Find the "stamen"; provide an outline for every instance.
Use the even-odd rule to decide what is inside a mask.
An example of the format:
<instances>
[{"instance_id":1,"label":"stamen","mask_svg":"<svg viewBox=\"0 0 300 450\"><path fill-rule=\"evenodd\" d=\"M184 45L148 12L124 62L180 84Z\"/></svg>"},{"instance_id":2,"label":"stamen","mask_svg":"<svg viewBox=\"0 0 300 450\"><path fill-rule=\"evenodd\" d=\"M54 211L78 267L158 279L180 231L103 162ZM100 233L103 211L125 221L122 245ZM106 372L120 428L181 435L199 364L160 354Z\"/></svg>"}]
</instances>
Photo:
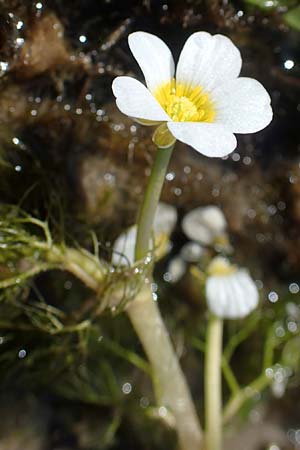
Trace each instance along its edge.
<instances>
[{"instance_id":1,"label":"stamen","mask_svg":"<svg viewBox=\"0 0 300 450\"><path fill-rule=\"evenodd\" d=\"M164 109L166 111L173 121L182 122L190 121L195 122L213 122L215 115L214 105L209 96L200 86L193 87L189 85L181 83L176 83L176 79L172 79L171 81L159 87L154 94L156 98Z\"/></svg>"}]
</instances>

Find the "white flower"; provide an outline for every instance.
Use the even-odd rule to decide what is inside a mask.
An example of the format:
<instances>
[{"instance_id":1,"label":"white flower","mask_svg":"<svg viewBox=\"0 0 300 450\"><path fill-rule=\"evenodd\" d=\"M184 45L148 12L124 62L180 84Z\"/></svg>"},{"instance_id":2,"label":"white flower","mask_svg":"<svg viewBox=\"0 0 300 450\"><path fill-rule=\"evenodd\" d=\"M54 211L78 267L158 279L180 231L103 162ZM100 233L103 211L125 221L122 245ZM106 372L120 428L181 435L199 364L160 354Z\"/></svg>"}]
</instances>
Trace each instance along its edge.
<instances>
[{"instance_id":1,"label":"white flower","mask_svg":"<svg viewBox=\"0 0 300 450\"><path fill-rule=\"evenodd\" d=\"M155 245L157 249L158 256L162 256L165 252L168 242L168 238L175 226L177 221L177 212L176 208L170 205L160 202L157 208L154 219L153 228L155 239ZM119 236L114 243L112 260L112 264L117 266L134 265L135 248L137 233L137 225L133 225ZM153 241L150 250L154 250Z\"/></svg>"},{"instance_id":2,"label":"white flower","mask_svg":"<svg viewBox=\"0 0 300 450\"><path fill-rule=\"evenodd\" d=\"M212 261L208 269L209 276L206 282L206 296L209 309L212 313L221 318L236 319L244 317L254 310L257 306L259 298L257 287L247 271L230 264L227 259L220 257L216 257Z\"/></svg>"},{"instance_id":3,"label":"white flower","mask_svg":"<svg viewBox=\"0 0 300 450\"><path fill-rule=\"evenodd\" d=\"M230 39L222 35L211 35L206 32L198 32L191 35L186 42L180 55L176 70L171 52L165 43L154 35L143 32L136 32L129 35L129 46L144 75L147 87L135 79L127 76L117 77L113 82L112 88L120 111L146 125L163 124L156 130L154 138L157 144L162 147L168 147L177 139L191 146L201 153L211 157L222 157L233 151L238 146L234 133L253 133L265 128L273 118L269 95L262 85L256 80L239 76L242 63L240 52Z\"/></svg>"},{"instance_id":4,"label":"white flower","mask_svg":"<svg viewBox=\"0 0 300 450\"><path fill-rule=\"evenodd\" d=\"M217 239L224 236L227 224L226 219L221 209L215 206L208 206L206 207L198 207L187 213L184 217L182 223L182 229L187 237L192 240L207 245L215 244Z\"/></svg>"}]
</instances>

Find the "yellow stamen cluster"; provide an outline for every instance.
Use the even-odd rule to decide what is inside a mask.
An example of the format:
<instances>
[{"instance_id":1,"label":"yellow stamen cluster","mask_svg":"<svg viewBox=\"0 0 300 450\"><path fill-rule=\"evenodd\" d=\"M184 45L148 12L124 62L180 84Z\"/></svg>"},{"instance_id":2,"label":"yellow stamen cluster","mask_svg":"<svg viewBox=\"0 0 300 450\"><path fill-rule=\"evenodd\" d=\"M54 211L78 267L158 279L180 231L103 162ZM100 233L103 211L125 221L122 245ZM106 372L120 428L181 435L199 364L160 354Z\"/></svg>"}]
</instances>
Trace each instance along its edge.
<instances>
[{"instance_id":1,"label":"yellow stamen cluster","mask_svg":"<svg viewBox=\"0 0 300 450\"><path fill-rule=\"evenodd\" d=\"M155 97L174 122L213 122L215 116L215 112L213 104L208 94L204 92L200 86L195 87L180 83L177 83L175 79L158 87L154 93Z\"/></svg>"},{"instance_id":2,"label":"yellow stamen cluster","mask_svg":"<svg viewBox=\"0 0 300 450\"><path fill-rule=\"evenodd\" d=\"M226 258L220 257L215 257L210 263L207 269L207 273L212 276L227 276L232 274L236 272L237 271L237 267L229 262Z\"/></svg>"}]
</instances>

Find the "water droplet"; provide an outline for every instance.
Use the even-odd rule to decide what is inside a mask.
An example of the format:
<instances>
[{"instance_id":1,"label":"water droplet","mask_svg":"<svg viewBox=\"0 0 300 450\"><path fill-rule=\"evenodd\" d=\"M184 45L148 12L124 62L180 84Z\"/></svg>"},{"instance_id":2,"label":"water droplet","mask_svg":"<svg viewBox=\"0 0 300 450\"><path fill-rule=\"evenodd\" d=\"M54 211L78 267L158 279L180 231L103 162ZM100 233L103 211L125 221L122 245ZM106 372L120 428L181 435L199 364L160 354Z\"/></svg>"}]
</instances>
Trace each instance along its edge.
<instances>
[{"instance_id":1,"label":"water droplet","mask_svg":"<svg viewBox=\"0 0 300 450\"><path fill-rule=\"evenodd\" d=\"M128 382L127 382L123 384L122 388L122 392L126 395L130 394L132 390L132 385Z\"/></svg>"},{"instance_id":2,"label":"water droplet","mask_svg":"<svg viewBox=\"0 0 300 450\"><path fill-rule=\"evenodd\" d=\"M285 69L290 70L294 67L295 64L293 60L288 59L288 60L285 61L284 64Z\"/></svg>"},{"instance_id":3,"label":"water droplet","mask_svg":"<svg viewBox=\"0 0 300 450\"><path fill-rule=\"evenodd\" d=\"M3 76L7 71L9 67L9 66L8 62L2 61L0 61L0 76Z\"/></svg>"},{"instance_id":4,"label":"water droplet","mask_svg":"<svg viewBox=\"0 0 300 450\"><path fill-rule=\"evenodd\" d=\"M21 359L25 358L27 354L26 350L25 349L21 349L18 353L18 357Z\"/></svg>"},{"instance_id":5,"label":"water droplet","mask_svg":"<svg viewBox=\"0 0 300 450\"><path fill-rule=\"evenodd\" d=\"M289 321L287 325L288 330L292 333L293 333L297 332L298 328L297 323L293 321Z\"/></svg>"},{"instance_id":6,"label":"water droplet","mask_svg":"<svg viewBox=\"0 0 300 450\"><path fill-rule=\"evenodd\" d=\"M140 405L142 408L146 408L148 407L150 403L148 398L146 397L141 397L140 401Z\"/></svg>"},{"instance_id":7,"label":"water droplet","mask_svg":"<svg viewBox=\"0 0 300 450\"><path fill-rule=\"evenodd\" d=\"M278 294L274 291L270 291L272 292L269 292L268 297L269 301L273 303L276 303L277 302L279 298Z\"/></svg>"},{"instance_id":8,"label":"water droplet","mask_svg":"<svg viewBox=\"0 0 300 450\"><path fill-rule=\"evenodd\" d=\"M22 38L17 38L15 41L16 48L17 47L21 47L24 43L24 39Z\"/></svg>"},{"instance_id":9,"label":"water droplet","mask_svg":"<svg viewBox=\"0 0 300 450\"><path fill-rule=\"evenodd\" d=\"M170 272L165 272L163 276L164 281L169 282L173 281L172 280L172 274L171 276Z\"/></svg>"},{"instance_id":10,"label":"water droplet","mask_svg":"<svg viewBox=\"0 0 300 450\"><path fill-rule=\"evenodd\" d=\"M243 159L243 163L246 165L250 165L252 161L251 157L247 156L246 155Z\"/></svg>"},{"instance_id":11,"label":"water droplet","mask_svg":"<svg viewBox=\"0 0 300 450\"><path fill-rule=\"evenodd\" d=\"M233 161L238 162L240 159L240 154L236 152L234 152L231 157Z\"/></svg>"},{"instance_id":12,"label":"water droplet","mask_svg":"<svg viewBox=\"0 0 300 450\"><path fill-rule=\"evenodd\" d=\"M266 376L269 378L273 378L274 372L272 368L267 368L265 371Z\"/></svg>"},{"instance_id":13,"label":"water droplet","mask_svg":"<svg viewBox=\"0 0 300 450\"><path fill-rule=\"evenodd\" d=\"M292 283L289 285L289 289L290 293L295 294L299 293L300 289L298 284L296 283Z\"/></svg>"},{"instance_id":14,"label":"water droplet","mask_svg":"<svg viewBox=\"0 0 300 450\"><path fill-rule=\"evenodd\" d=\"M165 417L167 416L167 412L168 412L166 407L162 406L160 408L159 406L158 413L160 417Z\"/></svg>"},{"instance_id":15,"label":"water droplet","mask_svg":"<svg viewBox=\"0 0 300 450\"><path fill-rule=\"evenodd\" d=\"M71 280L67 280L64 284L64 288L67 290L70 290L72 288L72 284L73 284Z\"/></svg>"},{"instance_id":16,"label":"water droplet","mask_svg":"<svg viewBox=\"0 0 300 450\"><path fill-rule=\"evenodd\" d=\"M174 172L170 172L166 174L166 180L169 181L173 181L175 178L175 174Z\"/></svg>"}]
</instances>

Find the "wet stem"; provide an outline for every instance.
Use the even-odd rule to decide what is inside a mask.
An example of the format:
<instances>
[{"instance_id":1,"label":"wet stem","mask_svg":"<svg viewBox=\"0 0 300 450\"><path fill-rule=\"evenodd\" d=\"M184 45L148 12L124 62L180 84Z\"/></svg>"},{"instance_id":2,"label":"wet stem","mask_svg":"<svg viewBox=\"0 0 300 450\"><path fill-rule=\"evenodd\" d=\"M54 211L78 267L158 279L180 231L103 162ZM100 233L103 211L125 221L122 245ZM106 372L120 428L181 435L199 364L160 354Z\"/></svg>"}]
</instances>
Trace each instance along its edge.
<instances>
[{"instance_id":1,"label":"wet stem","mask_svg":"<svg viewBox=\"0 0 300 450\"><path fill-rule=\"evenodd\" d=\"M205 419L206 433L205 438L206 446L206 450L222 450L222 388L221 384L222 364L222 350L223 328L223 320L213 315L210 315L208 324L207 333L205 368Z\"/></svg>"},{"instance_id":2,"label":"wet stem","mask_svg":"<svg viewBox=\"0 0 300 450\"><path fill-rule=\"evenodd\" d=\"M149 250L149 245L154 218L164 182L167 169L173 150L174 145L168 148L158 148L156 156L150 177L139 213L137 238L135 250L135 260L138 261L146 257Z\"/></svg>"},{"instance_id":3,"label":"wet stem","mask_svg":"<svg viewBox=\"0 0 300 450\"><path fill-rule=\"evenodd\" d=\"M151 365L158 405L166 408L174 417L174 426L177 432L181 450L201 450L202 440L202 433L194 405L184 376L182 372L168 333L161 316L157 303L153 299L150 287L151 280L145 280L145 286L135 300L130 303L127 309L127 313L140 340ZM166 173L173 150L172 146L167 148L158 148L154 163L139 214L137 238L135 252L135 260L139 261L147 257L154 218L164 182Z\"/></svg>"}]
</instances>

